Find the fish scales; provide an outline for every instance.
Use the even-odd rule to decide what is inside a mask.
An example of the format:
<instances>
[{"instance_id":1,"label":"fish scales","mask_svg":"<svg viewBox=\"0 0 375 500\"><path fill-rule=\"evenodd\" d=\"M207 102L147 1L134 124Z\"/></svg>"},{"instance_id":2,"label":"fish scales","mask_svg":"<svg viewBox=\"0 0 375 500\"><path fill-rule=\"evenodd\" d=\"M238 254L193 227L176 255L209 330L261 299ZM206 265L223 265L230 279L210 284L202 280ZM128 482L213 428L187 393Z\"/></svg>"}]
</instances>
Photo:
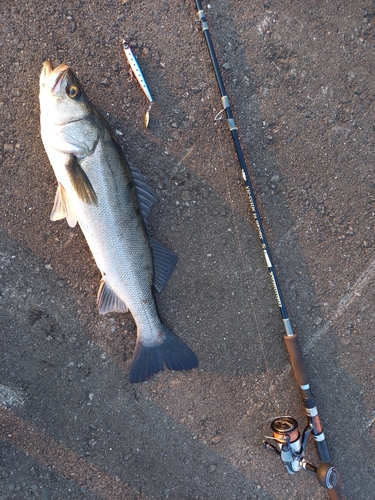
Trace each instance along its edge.
<instances>
[{"instance_id":1,"label":"fish scales","mask_svg":"<svg viewBox=\"0 0 375 500\"><path fill-rule=\"evenodd\" d=\"M153 273L150 247L146 238L144 224L134 205L134 187L130 192L128 185L131 181L122 174L123 170L118 158L113 153L113 149L99 141L98 146L92 156L82 161L81 165L89 177L98 198L98 208L80 202L80 210L83 216L79 220L81 228L90 247L93 251L96 262L106 282L115 293L124 299L138 325L142 322L150 324L145 334L152 329L157 318L155 307L146 310L146 302L153 304L153 299L150 285ZM108 161L110 154L112 158ZM105 164L106 168L101 168Z\"/></svg>"},{"instance_id":2,"label":"fish scales","mask_svg":"<svg viewBox=\"0 0 375 500\"><path fill-rule=\"evenodd\" d=\"M160 320L154 298L154 290L160 291L166 283L177 261L176 255L148 236L147 217L156 197L140 172L130 168L108 124L88 99L72 70L64 63L54 69L51 62L47 60L44 64L40 79L41 132L44 145L58 182L58 186L51 216L52 221L65 218L72 227L78 222L102 276L98 294L99 313L131 311L137 326L137 341L130 372L130 381L141 382L164 368L163 361L168 369L187 370L198 366L198 361L191 349L166 327Z\"/></svg>"}]
</instances>

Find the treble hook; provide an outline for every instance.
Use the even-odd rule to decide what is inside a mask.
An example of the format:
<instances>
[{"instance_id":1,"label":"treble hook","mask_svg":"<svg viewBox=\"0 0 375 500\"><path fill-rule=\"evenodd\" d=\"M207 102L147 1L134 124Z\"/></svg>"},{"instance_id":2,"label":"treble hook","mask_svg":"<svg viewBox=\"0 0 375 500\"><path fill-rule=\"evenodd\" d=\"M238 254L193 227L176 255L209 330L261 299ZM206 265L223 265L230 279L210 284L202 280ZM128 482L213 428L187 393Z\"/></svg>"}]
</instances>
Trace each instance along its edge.
<instances>
[{"instance_id":1,"label":"treble hook","mask_svg":"<svg viewBox=\"0 0 375 500\"><path fill-rule=\"evenodd\" d=\"M149 106L145 114L144 119L144 125L147 130L149 123L149 114L153 104L155 103L152 101Z\"/></svg>"}]
</instances>

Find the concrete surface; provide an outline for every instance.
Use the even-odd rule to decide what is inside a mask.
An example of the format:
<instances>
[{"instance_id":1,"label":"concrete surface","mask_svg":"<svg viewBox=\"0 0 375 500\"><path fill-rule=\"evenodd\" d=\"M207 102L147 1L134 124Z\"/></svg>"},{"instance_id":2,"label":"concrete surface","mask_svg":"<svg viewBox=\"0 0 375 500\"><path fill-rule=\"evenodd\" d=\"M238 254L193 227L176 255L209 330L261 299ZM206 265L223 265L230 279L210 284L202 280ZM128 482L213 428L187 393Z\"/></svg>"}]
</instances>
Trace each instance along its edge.
<instances>
[{"instance_id":1,"label":"concrete surface","mask_svg":"<svg viewBox=\"0 0 375 500\"><path fill-rule=\"evenodd\" d=\"M197 29L194 1L3 0L0 45L1 77L0 157L1 161L0 278L1 357L0 370L0 499L61 499L326 499L328 494L305 472L289 477L278 458L262 448L261 428L268 417L292 413L304 428L304 413L283 342L282 326L226 123L212 122L222 105L202 33ZM301 339L332 457L340 472L342 489L349 500L375 499L374 315L374 238L375 6L373 1L212 1L205 9L253 181L291 320ZM57 185L39 135L38 79L42 63L48 56L58 63L66 60L78 75L92 101L108 117L130 162L144 172L160 199L150 219L154 236L178 253L180 260L168 286L156 299L165 322L193 348L200 360L200 368L188 373L163 372L142 385L130 385L128 375L136 332L130 314L99 317L95 300L100 276L79 229L49 220ZM128 68L119 43L124 36L132 43L155 100L148 131L142 125L148 102L135 81L128 81ZM308 457L316 461L314 445L310 443Z\"/></svg>"}]
</instances>

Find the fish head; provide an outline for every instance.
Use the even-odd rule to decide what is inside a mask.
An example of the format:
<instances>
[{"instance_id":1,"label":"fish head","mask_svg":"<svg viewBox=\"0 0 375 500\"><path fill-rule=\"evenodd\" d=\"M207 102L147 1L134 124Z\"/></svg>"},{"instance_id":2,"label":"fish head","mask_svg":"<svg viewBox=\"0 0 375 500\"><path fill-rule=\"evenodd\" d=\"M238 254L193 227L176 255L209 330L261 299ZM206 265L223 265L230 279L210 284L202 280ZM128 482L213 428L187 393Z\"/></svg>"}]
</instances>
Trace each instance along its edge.
<instances>
[{"instance_id":1,"label":"fish head","mask_svg":"<svg viewBox=\"0 0 375 500\"><path fill-rule=\"evenodd\" d=\"M90 108L88 105L88 101L83 91L81 84L71 68L65 62L54 68L50 60L48 59L44 62L40 77L40 104L42 113L51 117L56 125L62 125L85 118L90 112Z\"/></svg>"},{"instance_id":2,"label":"fish head","mask_svg":"<svg viewBox=\"0 0 375 500\"><path fill-rule=\"evenodd\" d=\"M54 68L51 61L47 59L43 66L40 77L40 93L41 129L42 137L45 147L49 146L61 152L75 155L79 158L89 155L94 151L99 137L102 132L103 128L100 124L99 115L85 94L79 81L71 68L65 62Z\"/></svg>"}]
</instances>

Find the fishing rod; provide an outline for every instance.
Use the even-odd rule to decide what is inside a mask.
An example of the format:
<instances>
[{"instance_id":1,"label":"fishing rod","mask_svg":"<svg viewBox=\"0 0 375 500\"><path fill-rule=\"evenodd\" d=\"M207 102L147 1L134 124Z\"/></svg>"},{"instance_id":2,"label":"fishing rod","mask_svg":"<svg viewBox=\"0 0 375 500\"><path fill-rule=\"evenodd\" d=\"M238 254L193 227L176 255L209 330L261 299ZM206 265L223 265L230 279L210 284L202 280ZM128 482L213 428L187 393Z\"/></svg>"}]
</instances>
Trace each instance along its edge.
<instances>
[{"instance_id":1,"label":"fishing rod","mask_svg":"<svg viewBox=\"0 0 375 500\"><path fill-rule=\"evenodd\" d=\"M269 429L264 435L266 448L275 452L279 455L287 470L291 475L303 469L315 474L320 485L327 489L332 500L338 500L342 498L338 488L338 474L336 468L330 463L331 459L322 425L315 400L310 386L306 361L303 356L298 336L293 331L276 273L253 188L240 144L237 130L215 52L201 0L195 0L198 13L198 23L203 31L220 91L222 104L226 114L228 124L232 137L250 201L250 206L259 236L265 259L283 322L285 331L284 338L294 374L300 390L308 422L306 427L301 435L298 429L298 422L290 416L281 416L268 421ZM311 434L315 442L321 464L316 467L305 459L308 438Z\"/></svg>"}]
</instances>

